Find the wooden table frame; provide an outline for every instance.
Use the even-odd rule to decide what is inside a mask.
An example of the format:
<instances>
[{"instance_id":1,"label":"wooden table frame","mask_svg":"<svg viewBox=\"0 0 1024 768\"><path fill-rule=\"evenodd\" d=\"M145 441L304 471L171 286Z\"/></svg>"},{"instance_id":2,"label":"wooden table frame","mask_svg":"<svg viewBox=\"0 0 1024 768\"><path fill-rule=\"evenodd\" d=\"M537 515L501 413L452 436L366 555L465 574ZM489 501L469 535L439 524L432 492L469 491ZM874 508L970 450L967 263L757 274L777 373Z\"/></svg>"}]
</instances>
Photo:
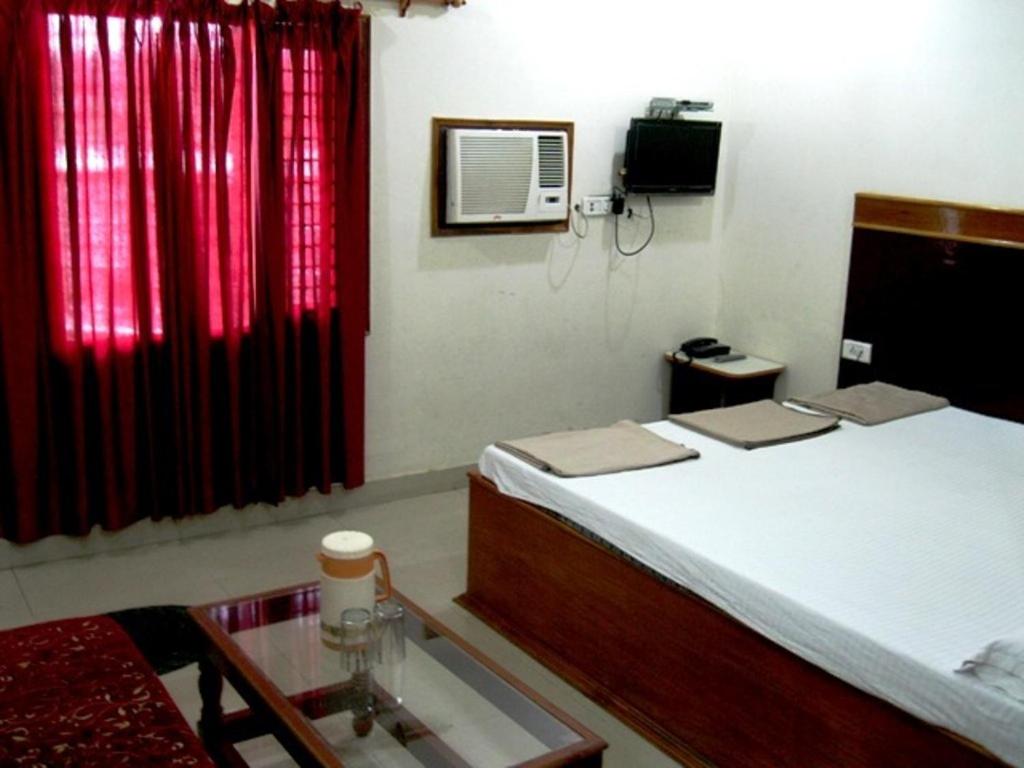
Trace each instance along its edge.
<instances>
[{"instance_id":1,"label":"wooden table frame","mask_svg":"<svg viewBox=\"0 0 1024 768\"><path fill-rule=\"evenodd\" d=\"M350 693L344 684L286 696L231 638L230 634L208 614L211 609L236 603L282 597L316 585L305 584L231 600L224 600L190 608L189 613L200 629L207 645L200 661L199 687L202 699L199 734L208 752L218 765L235 767L247 765L234 745L239 742L269 734L273 735L293 759L304 768L343 768L343 762L309 719L346 708L344 700ZM403 595L397 593L398 598L408 611L416 615L429 631L445 637L477 662L580 736L580 741L521 764L518 768L557 768L563 766L600 768L606 743L582 725L521 682ZM418 748L443 759L457 768L470 768L467 764L423 724L411 717L407 710L398 707L376 713L375 721L402 742L416 740ZM225 715L220 703L225 678L250 708Z\"/></svg>"}]
</instances>

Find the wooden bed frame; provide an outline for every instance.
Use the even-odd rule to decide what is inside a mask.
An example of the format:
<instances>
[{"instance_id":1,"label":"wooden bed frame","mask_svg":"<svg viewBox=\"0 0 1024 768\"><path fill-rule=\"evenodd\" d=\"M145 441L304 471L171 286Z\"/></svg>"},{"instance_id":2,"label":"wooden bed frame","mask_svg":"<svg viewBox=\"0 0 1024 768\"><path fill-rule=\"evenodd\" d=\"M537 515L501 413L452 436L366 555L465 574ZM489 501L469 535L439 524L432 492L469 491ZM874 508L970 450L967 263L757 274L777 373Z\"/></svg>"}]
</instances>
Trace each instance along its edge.
<instances>
[{"instance_id":1,"label":"wooden bed frame","mask_svg":"<svg viewBox=\"0 0 1024 768\"><path fill-rule=\"evenodd\" d=\"M650 574L617 552L577 532L542 508L501 494L492 483L475 471L470 473L468 589L456 601L685 765L779 768L877 768L917 766L963 768L1005 765L988 753L842 681L759 635L696 595Z\"/></svg>"},{"instance_id":2,"label":"wooden bed frame","mask_svg":"<svg viewBox=\"0 0 1024 768\"><path fill-rule=\"evenodd\" d=\"M986 751L843 682L754 632L686 589L665 582L620 553L577 532L544 509L503 495L476 472L470 474L469 586L459 602L684 764L778 768L934 766L971 768L1004 764ZM1014 348L1019 327L1019 287L1024 277L1024 212L861 193L856 199L844 336L874 344L872 364L842 362L839 373L841 386L876 379L946 395L956 406L1024 422L1024 375L1017 371L1015 356L994 353ZM985 374L948 353L976 350L986 356Z\"/></svg>"}]
</instances>

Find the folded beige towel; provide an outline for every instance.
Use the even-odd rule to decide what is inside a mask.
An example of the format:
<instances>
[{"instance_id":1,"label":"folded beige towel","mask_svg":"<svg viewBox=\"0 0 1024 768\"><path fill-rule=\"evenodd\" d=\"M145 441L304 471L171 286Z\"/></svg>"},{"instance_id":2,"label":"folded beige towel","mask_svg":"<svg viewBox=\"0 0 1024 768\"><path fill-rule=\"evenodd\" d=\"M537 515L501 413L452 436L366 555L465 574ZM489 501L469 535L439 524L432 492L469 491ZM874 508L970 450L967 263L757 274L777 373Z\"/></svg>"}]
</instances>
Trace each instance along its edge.
<instances>
[{"instance_id":1,"label":"folded beige towel","mask_svg":"<svg viewBox=\"0 0 1024 768\"><path fill-rule=\"evenodd\" d=\"M668 416L673 422L731 444L749 449L808 438L835 429L839 418L802 413L767 399L747 404Z\"/></svg>"},{"instance_id":2,"label":"folded beige towel","mask_svg":"<svg viewBox=\"0 0 1024 768\"><path fill-rule=\"evenodd\" d=\"M632 421L624 420L609 427L553 433L516 440L497 442L496 446L541 469L565 477L589 476L662 465L698 457L699 452L660 437Z\"/></svg>"},{"instance_id":3,"label":"folded beige towel","mask_svg":"<svg viewBox=\"0 0 1024 768\"><path fill-rule=\"evenodd\" d=\"M872 383L857 385L806 398L791 398L791 402L848 419L864 425L875 425L924 412L940 409L949 405L949 401L945 398L876 381Z\"/></svg>"}]
</instances>

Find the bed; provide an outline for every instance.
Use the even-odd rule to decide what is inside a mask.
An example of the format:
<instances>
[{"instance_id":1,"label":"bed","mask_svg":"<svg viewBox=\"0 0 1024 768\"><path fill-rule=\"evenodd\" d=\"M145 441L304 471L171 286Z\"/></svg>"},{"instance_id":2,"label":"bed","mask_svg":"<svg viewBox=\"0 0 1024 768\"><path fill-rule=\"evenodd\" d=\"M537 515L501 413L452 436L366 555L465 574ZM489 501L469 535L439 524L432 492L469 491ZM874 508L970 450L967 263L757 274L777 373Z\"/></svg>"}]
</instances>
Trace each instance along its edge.
<instances>
[{"instance_id":1,"label":"bed","mask_svg":"<svg viewBox=\"0 0 1024 768\"><path fill-rule=\"evenodd\" d=\"M1024 425L953 407L876 427L850 425L811 440L747 452L730 447L664 421L646 427L701 450L701 460L595 478L557 479L489 446L471 477L468 588L458 601L688 766L963 766L1024 765L1024 706L952 670L993 638L1024 629L1024 482ZM1011 418L1020 404L1010 391Z\"/></svg>"}]
</instances>

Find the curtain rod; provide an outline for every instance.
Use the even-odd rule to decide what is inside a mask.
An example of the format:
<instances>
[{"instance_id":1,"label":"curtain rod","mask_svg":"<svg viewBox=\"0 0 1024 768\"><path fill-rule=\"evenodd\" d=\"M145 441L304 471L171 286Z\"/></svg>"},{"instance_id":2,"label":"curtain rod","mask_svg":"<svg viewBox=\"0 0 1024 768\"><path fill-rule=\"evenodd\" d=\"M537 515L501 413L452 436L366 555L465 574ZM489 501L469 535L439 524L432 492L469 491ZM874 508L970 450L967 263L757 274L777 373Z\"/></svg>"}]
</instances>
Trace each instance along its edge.
<instances>
[{"instance_id":1,"label":"curtain rod","mask_svg":"<svg viewBox=\"0 0 1024 768\"><path fill-rule=\"evenodd\" d=\"M415 2L452 7L461 7L465 5L468 0L415 0ZM253 3L258 2L262 2L273 7L278 2L289 2L289 0L224 0L229 4L239 5L244 2ZM414 0L397 0L399 8L399 17L405 17ZM357 2L355 6L360 6L361 4Z\"/></svg>"}]
</instances>

